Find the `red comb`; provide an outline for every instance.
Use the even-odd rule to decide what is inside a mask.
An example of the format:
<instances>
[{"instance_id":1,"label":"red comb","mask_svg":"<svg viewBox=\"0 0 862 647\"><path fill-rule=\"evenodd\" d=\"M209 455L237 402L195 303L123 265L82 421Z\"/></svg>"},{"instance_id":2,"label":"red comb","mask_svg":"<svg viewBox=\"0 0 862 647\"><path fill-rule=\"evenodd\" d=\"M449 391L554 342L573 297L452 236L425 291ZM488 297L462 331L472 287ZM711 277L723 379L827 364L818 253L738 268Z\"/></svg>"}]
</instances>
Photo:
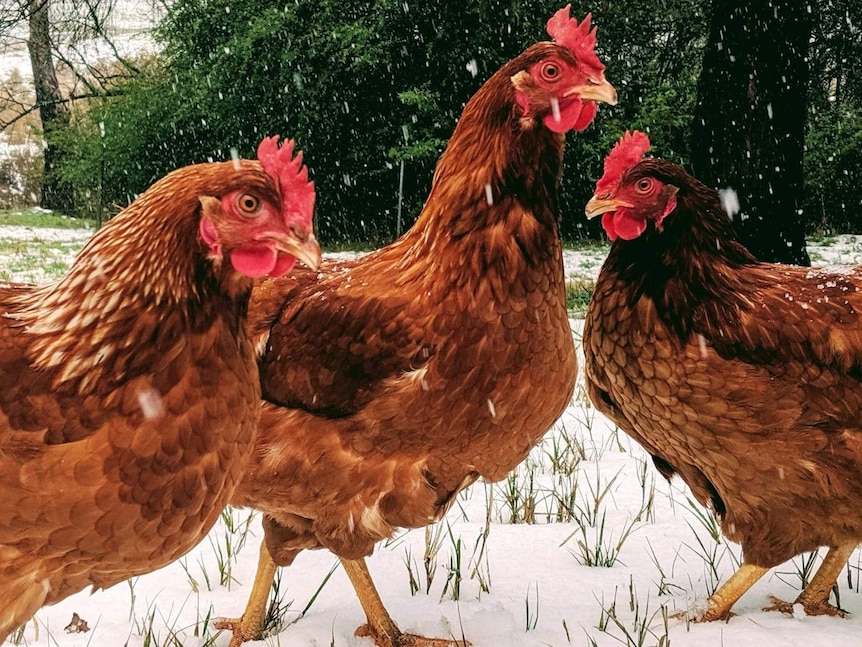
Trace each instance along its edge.
<instances>
[{"instance_id":1,"label":"red comb","mask_svg":"<svg viewBox=\"0 0 862 647\"><path fill-rule=\"evenodd\" d=\"M555 13L549 20L546 26L547 33L560 45L567 47L582 65L592 70L599 72L603 71L605 67L598 58L595 49L597 40L595 27L591 31L591 13L587 15L579 25L576 18L570 18L570 3Z\"/></svg>"},{"instance_id":2,"label":"red comb","mask_svg":"<svg viewBox=\"0 0 862 647\"><path fill-rule=\"evenodd\" d=\"M650 147L650 143L648 137L645 133L638 131L629 132L627 131L614 146L604 161L604 174L598 181L596 185L596 194L615 188L621 177L633 166L639 162Z\"/></svg>"},{"instance_id":3,"label":"red comb","mask_svg":"<svg viewBox=\"0 0 862 647\"><path fill-rule=\"evenodd\" d=\"M279 135L262 139L257 150L257 156L265 172L276 181L283 198L283 211L287 221L297 220L309 227L312 221L315 198L314 182L308 180L308 169L302 162L302 152L297 152L296 156L292 157L295 143L292 139L284 140L279 148Z\"/></svg>"}]
</instances>

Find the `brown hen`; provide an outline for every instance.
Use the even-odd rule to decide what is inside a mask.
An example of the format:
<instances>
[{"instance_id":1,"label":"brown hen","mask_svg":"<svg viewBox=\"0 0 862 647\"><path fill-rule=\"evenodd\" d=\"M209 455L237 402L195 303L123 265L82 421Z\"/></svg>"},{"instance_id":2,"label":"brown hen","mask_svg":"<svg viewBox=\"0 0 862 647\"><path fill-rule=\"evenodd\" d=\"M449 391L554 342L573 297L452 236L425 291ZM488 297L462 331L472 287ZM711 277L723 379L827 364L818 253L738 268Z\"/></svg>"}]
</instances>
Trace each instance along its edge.
<instances>
[{"instance_id":1,"label":"brown hen","mask_svg":"<svg viewBox=\"0 0 862 647\"><path fill-rule=\"evenodd\" d=\"M362 558L399 527L419 528L440 519L459 491L481 477L493 482L504 478L552 426L571 398L576 372L573 338L567 316L557 203L565 131L585 129L596 115L596 101L615 102L615 90L605 81L588 18L579 26L566 7L547 24L556 42L537 43L497 71L469 101L436 170L430 195L414 227L392 245L348 263L324 263L320 277L305 271L282 280L266 281L255 290L249 310L261 352L260 371L265 400L255 462L231 502L265 511L266 545L249 605L241 621L224 621L218 626L234 629L233 646L259 635L275 564L289 565L302 549L326 547L342 558L369 619L363 631L381 645L452 644L401 634L382 606Z\"/></svg>"},{"instance_id":2,"label":"brown hen","mask_svg":"<svg viewBox=\"0 0 862 647\"><path fill-rule=\"evenodd\" d=\"M102 588L166 565L193 547L213 525L248 464L260 404L256 362L245 319L253 277L287 272L297 257L315 266L320 253L311 231L312 188L298 159L291 162L291 145L279 149L275 137L260 144L260 160L204 164L180 169L160 180L92 237L61 281L41 287L6 284L0 289L0 497L0 642L44 605L54 603L88 586Z\"/></svg>"},{"instance_id":3,"label":"brown hen","mask_svg":"<svg viewBox=\"0 0 862 647\"><path fill-rule=\"evenodd\" d=\"M769 569L803 552L827 546L831 549L819 571L797 599L809 614L840 613L827 602L839 572L862 536L862 268L824 270L760 263L734 239L731 222L716 193L673 164L657 159L641 159L650 144L644 133L625 135L605 162L605 173L586 209L588 217L603 214L604 228L614 243L599 276L586 318L584 335L585 375L589 395L596 407L645 447L664 476L681 475L699 502L715 511L726 537L742 545L744 564L710 599L702 620L726 618L737 599Z\"/></svg>"}]
</instances>

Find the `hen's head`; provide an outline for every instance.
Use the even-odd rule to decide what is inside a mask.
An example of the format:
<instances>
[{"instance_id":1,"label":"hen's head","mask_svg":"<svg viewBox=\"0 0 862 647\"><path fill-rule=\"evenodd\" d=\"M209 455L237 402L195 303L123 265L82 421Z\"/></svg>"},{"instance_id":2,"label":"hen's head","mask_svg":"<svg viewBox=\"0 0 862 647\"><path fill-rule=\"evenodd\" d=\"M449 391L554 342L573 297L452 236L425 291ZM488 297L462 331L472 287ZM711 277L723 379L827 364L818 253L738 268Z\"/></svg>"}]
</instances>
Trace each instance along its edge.
<instances>
[{"instance_id":1,"label":"hen's head","mask_svg":"<svg viewBox=\"0 0 862 647\"><path fill-rule=\"evenodd\" d=\"M515 99L522 112L521 119L529 121L539 119L552 132L563 133L571 129L581 131L591 123L597 113L597 102L602 101L614 106L617 100L616 91L604 78L605 67L596 55L596 29L591 27L591 17L589 13L581 23L570 17L570 4L556 13L547 23L547 30L554 42L534 45L518 58L526 58L527 67L511 77L515 90Z\"/></svg>"},{"instance_id":2,"label":"hen's head","mask_svg":"<svg viewBox=\"0 0 862 647\"><path fill-rule=\"evenodd\" d=\"M205 195L200 197L201 213L199 232L209 251L209 257L217 262L226 257L236 271L248 277L281 276L290 271L298 259L315 270L320 262L320 250L313 232L312 222L315 194L313 182L309 181L306 167L302 164L302 152L293 157L294 142L288 139L279 146L278 136L263 139L258 148L257 156L264 173L264 183L249 181L239 188L233 189L218 198ZM239 171L244 163L238 161L235 165Z\"/></svg>"},{"instance_id":3,"label":"hen's head","mask_svg":"<svg viewBox=\"0 0 862 647\"><path fill-rule=\"evenodd\" d=\"M624 133L605 160L603 176L598 180L594 194L586 206L585 211L588 219L602 214L602 225L611 241L618 239L633 240L645 232L650 221L657 229L661 230L663 221L676 208L678 187L670 182L670 177L661 171L664 166L673 167L668 163L650 158L642 159L651 146L647 135L638 131Z\"/></svg>"}]
</instances>

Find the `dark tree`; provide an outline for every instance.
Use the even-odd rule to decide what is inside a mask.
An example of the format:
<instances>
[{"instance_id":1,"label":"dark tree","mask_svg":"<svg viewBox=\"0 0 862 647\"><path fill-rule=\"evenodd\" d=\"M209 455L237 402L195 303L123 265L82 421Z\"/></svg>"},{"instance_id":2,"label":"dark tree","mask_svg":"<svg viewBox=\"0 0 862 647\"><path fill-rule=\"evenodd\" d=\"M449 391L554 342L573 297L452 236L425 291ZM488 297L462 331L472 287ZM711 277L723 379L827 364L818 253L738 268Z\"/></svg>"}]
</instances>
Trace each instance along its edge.
<instances>
[{"instance_id":1,"label":"dark tree","mask_svg":"<svg viewBox=\"0 0 862 647\"><path fill-rule=\"evenodd\" d=\"M810 265L805 243L802 213L803 195L803 160L808 72L807 54L812 25L812 4L805 0L712 0L709 40L704 55L703 69L698 84L698 98L693 120L691 163L695 176L718 189L729 187L736 191L742 210L734 218L742 241L760 260Z\"/></svg>"},{"instance_id":2,"label":"dark tree","mask_svg":"<svg viewBox=\"0 0 862 647\"><path fill-rule=\"evenodd\" d=\"M56 144L55 135L69 127L70 117L69 109L60 90L53 58L50 32L49 7L47 0L29 0L27 4L27 12L29 24L28 48L33 72L36 101L39 111L45 144L44 149L44 171L40 204L44 208L67 214L73 211L73 200L72 189L61 177L57 171L62 163L63 152Z\"/></svg>"}]
</instances>

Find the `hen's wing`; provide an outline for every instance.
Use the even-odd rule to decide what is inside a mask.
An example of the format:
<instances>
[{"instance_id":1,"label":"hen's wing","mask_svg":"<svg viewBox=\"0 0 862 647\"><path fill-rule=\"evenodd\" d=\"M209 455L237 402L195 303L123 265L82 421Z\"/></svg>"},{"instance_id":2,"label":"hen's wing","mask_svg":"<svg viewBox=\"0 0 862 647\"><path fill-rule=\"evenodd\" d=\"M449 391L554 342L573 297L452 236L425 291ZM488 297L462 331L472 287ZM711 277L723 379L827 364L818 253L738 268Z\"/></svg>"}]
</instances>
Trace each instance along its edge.
<instances>
[{"instance_id":1,"label":"hen's wing","mask_svg":"<svg viewBox=\"0 0 862 647\"><path fill-rule=\"evenodd\" d=\"M783 266L762 265L742 270L747 288L726 297L743 303L731 316L721 316L719 307L697 310L691 338L679 339L670 323L659 318L651 299L640 299L632 310L620 306L627 298L622 284L604 283L597 287L595 307L585 329L585 346L593 360L587 363L587 389L596 406L658 459L660 470L667 475L679 470L703 504L711 500L717 509L723 508L699 468L726 472L726 483L742 477L734 458L762 451L777 463L778 454L807 458L836 473L862 467L862 384L862 268L840 272Z\"/></svg>"},{"instance_id":2,"label":"hen's wing","mask_svg":"<svg viewBox=\"0 0 862 647\"><path fill-rule=\"evenodd\" d=\"M100 408L95 401L83 401L72 394L65 395L54 386L52 371L34 371L26 355L28 340L26 332L14 314L20 298L26 296L35 286L18 283L0 283L0 382L0 412L5 417L4 424L0 425L0 438L3 449L0 459L24 460L25 456L41 451L40 447L77 441L91 436L101 425ZM79 411L78 415L68 417L68 410Z\"/></svg>"},{"instance_id":3,"label":"hen's wing","mask_svg":"<svg viewBox=\"0 0 862 647\"><path fill-rule=\"evenodd\" d=\"M375 287L390 270L389 264L370 262L367 258L357 262L325 264L320 273L296 272L287 277L267 282L260 287L262 294L255 296L258 311L268 311L272 318L267 345L260 362L261 380L264 398L282 406L297 408L334 418L352 414L370 401L385 379L419 369L426 363L433 350L423 339L422 322L408 317L409 297L370 286L363 277L373 274Z\"/></svg>"},{"instance_id":4,"label":"hen's wing","mask_svg":"<svg viewBox=\"0 0 862 647\"><path fill-rule=\"evenodd\" d=\"M779 419L785 415L795 415L792 427L818 427L824 430L853 429L859 431L862 418L862 290L862 268L837 271L778 266L761 266L751 271L758 283L768 286L752 294L750 307L741 313L739 325L711 329L708 341L723 360L741 363L763 371L776 386L769 387L767 381L761 381L772 393L767 396L776 406L770 407ZM741 382L733 396L744 401L746 391L757 397L756 389L746 389L747 384Z\"/></svg>"},{"instance_id":5,"label":"hen's wing","mask_svg":"<svg viewBox=\"0 0 862 647\"><path fill-rule=\"evenodd\" d=\"M862 267L840 270L802 268L791 266L762 265L748 270L754 282L761 287L748 297L748 306L742 314L739 326L714 332L713 343L722 354L759 363L785 365L800 363L849 373L862 366Z\"/></svg>"}]
</instances>

